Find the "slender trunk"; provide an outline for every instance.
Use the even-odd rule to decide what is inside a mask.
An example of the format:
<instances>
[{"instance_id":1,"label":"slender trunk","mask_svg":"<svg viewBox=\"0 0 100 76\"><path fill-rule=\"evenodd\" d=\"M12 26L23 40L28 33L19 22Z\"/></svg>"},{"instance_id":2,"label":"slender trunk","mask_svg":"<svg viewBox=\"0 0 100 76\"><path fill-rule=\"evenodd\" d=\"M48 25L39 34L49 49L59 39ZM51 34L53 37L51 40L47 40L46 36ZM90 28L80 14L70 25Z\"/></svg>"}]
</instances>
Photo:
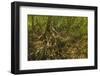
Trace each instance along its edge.
<instances>
[{"instance_id":1,"label":"slender trunk","mask_svg":"<svg viewBox=\"0 0 100 76\"><path fill-rule=\"evenodd\" d=\"M34 31L34 16L32 16L32 28Z\"/></svg>"},{"instance_id":2,"label":"slender trunk","mask_svg":"<svg viewBox=\"0 0 100 76\"><path fill-rule=\"evenodd\" d=\"M52 20L52 17L48 17L47 25L45 30L45 34L47 32L50 32L50 28Z\"/></svg>"}]
</instances>

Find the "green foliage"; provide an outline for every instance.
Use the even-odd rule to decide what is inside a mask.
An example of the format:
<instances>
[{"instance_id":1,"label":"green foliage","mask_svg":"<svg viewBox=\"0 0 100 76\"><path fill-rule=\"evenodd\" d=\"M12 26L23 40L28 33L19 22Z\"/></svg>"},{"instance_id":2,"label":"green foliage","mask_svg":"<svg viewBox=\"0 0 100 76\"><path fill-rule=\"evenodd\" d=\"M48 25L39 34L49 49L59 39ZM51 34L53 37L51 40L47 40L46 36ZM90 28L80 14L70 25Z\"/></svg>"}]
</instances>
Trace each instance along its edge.
<instances>
[{"instance_id":1,"label":"green foliage","mask_svg":"<svg viewBox=\"0 0 100 76\"><path fill-rule=\"evenodd\" d=\"M88 22L88 18L86 17L69 16L50 16L28 15L28 60L39 60L56 59L73 59L86 58L88 57L87 42L87 35L88 37L87 32L88 32L87 28Z\"/></svg>"}]
</instances>

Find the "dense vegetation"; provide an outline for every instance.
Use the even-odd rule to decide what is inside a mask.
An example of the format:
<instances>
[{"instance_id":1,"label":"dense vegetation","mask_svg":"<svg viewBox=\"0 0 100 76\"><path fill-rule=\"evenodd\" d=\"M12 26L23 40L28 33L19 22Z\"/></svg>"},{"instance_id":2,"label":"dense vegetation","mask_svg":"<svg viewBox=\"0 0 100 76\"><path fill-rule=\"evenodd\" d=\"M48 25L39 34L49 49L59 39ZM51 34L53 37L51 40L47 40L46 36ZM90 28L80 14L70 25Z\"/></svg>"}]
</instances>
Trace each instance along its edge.
<instances>
[{"instance_id":1,"label":"dense vegetation","mask_svg":"<svg viewBox=\"0 0 100 76\"><path fill-rule=\"evenodd\" d=\"M47 60L51 59L49 60L56 59L75 59L86 58L88 57L87 42L87 38L88 40L87 35L88 37L87 33L88 18L86 17L70 16L50 16L28 15L28 60Z\"/></svg>"}]
</instances>

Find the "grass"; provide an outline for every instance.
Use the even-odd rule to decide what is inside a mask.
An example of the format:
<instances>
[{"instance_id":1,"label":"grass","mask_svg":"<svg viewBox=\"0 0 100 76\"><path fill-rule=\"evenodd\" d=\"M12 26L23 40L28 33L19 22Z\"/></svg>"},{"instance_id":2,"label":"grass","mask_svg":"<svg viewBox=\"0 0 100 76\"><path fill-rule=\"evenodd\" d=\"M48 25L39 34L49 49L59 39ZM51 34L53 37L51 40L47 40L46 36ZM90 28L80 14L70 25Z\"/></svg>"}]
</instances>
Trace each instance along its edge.
<instances>
[{"instance_id":1,"label":"grass","mask_svg":"<svg viewBox=\"0 0 100 76\"><path fill-rule=\"evenodd\" d=\"M34 60L46 60L63 59L77 59L88 58L88 43L87 45L88 39L87 29L88 25L88 18L86 17L70 16L50 16L34 15L28 15L28 59L29 61Z\"/></svg>"}]
</instances>

